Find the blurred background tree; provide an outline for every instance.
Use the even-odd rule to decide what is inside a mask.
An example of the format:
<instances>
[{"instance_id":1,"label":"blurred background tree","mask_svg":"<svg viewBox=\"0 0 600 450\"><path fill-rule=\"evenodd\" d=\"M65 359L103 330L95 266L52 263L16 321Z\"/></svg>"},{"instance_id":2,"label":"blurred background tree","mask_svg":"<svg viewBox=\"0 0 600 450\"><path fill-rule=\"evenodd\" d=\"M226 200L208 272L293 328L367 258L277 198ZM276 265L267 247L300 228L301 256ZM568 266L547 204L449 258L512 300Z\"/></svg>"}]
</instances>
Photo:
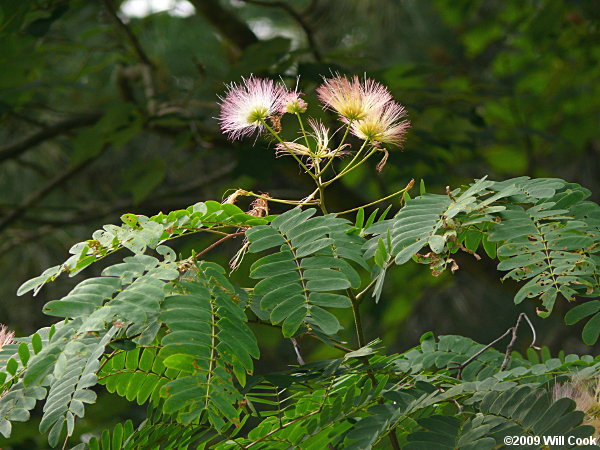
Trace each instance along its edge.
<instances>
[{"instance_id":1,"label":"blurred background tree","mask_svg":"<svg viewBox=\"0 0 600 450\"><path fill-rule=\"evenodd\" d=\"M359 169L330 192L328 201L338 212L399 190L411 179L424 180L428 191L439 192L485 174L495 181L514 176L561 177L600 193L600 143L598 139L600 57L598 8L594 0L430 0L189 0L1 0L0 15L0 270L13 275L0 283L0 320L23 336L50 322L41 312L41 305L69 291L69 282L47 286L38 297L14 297L21 282L64 260L69 247L106 223L117 223L122 213L150 214L182 208L204 199L223 199L228 188L242 188L286 198L301 198L312 190L288 158L278 159L266 141L230 143L219 133L217 95L224 92L225 84L251 74L281 78L293 85L298 75L312 114L332 119L316 107L314 89L323 76L335 72L367 75L384 83L406 107L413 125L403 151L393 152L383 172L375 177L373 167ZM432 278L426 266L406 266L389 276L381 303L367 306L365 328L383 336L394 351L414 346L423 332L462 334L484 343L501 334L522 310L534 317L534 304L511 305L516 286L498 281L493 262L461 256L459 272ZM578 328L558 326L559 314L548 320L534 319L541 343L556 349L558 342L565 350L592 352L580 342ZM96 432L116 421L116 415L131 416L116 398L103 399L85 421L90 432ZM13 433L11 448L39 448L33 422ZM290 344L274 338L268 352L274 361L295 363ZM181 253L206 247L211 241L199 238L176 243ZM241 245L234 241L216 250L225 264ZM327 349L306 341L304 349L311 356L327 357Z\"/></svg>"}]
</instances>

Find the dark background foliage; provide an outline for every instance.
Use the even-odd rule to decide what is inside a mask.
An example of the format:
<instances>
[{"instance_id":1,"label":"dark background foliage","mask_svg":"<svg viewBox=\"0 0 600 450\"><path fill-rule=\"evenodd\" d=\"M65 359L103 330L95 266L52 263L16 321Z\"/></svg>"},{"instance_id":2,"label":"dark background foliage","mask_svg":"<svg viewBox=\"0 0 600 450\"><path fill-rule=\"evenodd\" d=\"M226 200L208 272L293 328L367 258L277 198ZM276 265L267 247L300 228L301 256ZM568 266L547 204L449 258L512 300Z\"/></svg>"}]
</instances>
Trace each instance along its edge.
<instances>
[{"instance_id":1,"label":"dark background foliage","mask_svg":"<svg viewBox=\"0 0 600 450\"><path fill-rule=\"evenodd\" d=\"M600 143L597 139L600 57L597 2L581 0L463 0L447 1L395 0L225 0L172 1L172 9L136 17L126 14L132 3L112 0L3 0L0 4L0 262L0 320L23 336L52 321L40 313L42 304L65 293L76 279L49 285L36 297L14 295L20 283L65 259L69 247L106 223L116 223L125 211L150 215L210 199L222 200L228 188L242 188L286 198L303 198L312 189L290 158L275 158L273 146L261 139L230 143L219 133L217 96L227 83L248 75L281 77L292 85L298 75L311 112L331 120L318 106L313 92L323 76L335 72L366 75L383 82L409 111L412 127L403 151L393 151L383 173L376 175L373 167L362 168L333 188L328 199L334 211L344 210L400 190L412 178L425 181L428 191L438 192L487 174L495 181L514 176L561 177L600 193ZM422 332L462 334L481 342L492 340L513 324L519 312L527 311L534 320L540 343L569 351L592 352L581 343L576 327L564 327L558 317L544 320L534 318L536 305L511 303L517 286L500 282L493 262L462 255L459 272L433 278L426 266L406 265L390 274L380 303L365 305L365 328L370 339L380 335L391 350L402 350L416 344ZM84 427L94 433L120 415L131 416L121 400L106 397L95 406ZM265 366L295 363L291 345L265 330L261 332ZM34 424L24 424L11 437L13 448L33 448ZM198 237L175 244L181 253L206 247L212 240ZM210 255L226 264L241 242L232 241ZM314 342L301 342L308 357L327 357L329 351Z\"/></svg>"}]
</instances>

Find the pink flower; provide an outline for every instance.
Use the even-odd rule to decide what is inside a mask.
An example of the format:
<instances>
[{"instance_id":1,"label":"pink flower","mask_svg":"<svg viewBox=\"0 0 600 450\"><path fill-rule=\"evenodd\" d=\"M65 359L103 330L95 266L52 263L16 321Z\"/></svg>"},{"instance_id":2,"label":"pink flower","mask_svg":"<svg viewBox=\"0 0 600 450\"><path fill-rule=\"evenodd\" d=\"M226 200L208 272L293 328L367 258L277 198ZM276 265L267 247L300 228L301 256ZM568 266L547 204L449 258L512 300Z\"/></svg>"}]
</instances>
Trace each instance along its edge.
<instances>
[{"instance_id":1,"label":"pink flower","mask_svg":"<svg viewBox=\"0 0 600 450\"><path fill-rule=\"evenodd\" d=\"M297 91L289 91L284 94L282 101L282 105L280 109L280 114L291 113L291 114L304 113L307 108L307 104L301 97L302 93Z\"/></svg>"},{"instance_id":2,"label":"pink flower","mask_svg":"<svg viewBox=\"0 0 600 450\"><path fill-rule=\"evenodd\" d=\"M243 78L243 83L239 85L235 83L230 84L226 95L221 104L221 110L219 118L221 129L232 140L248 136L257 131L261 132L264 127L263 123L266 119L279 112L282 106L283 99L287 92L285 87L268 79L255 78L252 76L247 79Z\"/></svg>"},{"instance_id":3,"label":"pink flower","mask_svg":"<svg viewBox=\"0 0 600 450\"><path fill-rule=\"evenodd\" d=\"M6 345L8 345L14 343L13 339L14 335L14 331L9 331L6 325L0 325L0 350Z\"/></svg>"},{"instance_id":4,"label":"pink flower","mask_svg":"<svg viewBox=\"0 0 600 450\"><path fill-rule=\"evenodd\" d=\"M365 118L358 120L352 122L351 127L352 133L360 139L372 142L386 143L394 145L401 145L404 140L404 135L410 126L410 122L405 119L406 115L406 111L403 106L393 101L390 101L383 106L370 112Z\"/></svg>"},{"instance_id":5,"label":"pink flower","mask_svg":"<svg viewBox=\"0 0 600 450\"><path fill-rule=\"evenodd\" d=\"M386 87L379 83L366 78L361 82L356 75L350 80L345 77L337 76L326 80L317 90L319 98L327 107L335 111L345 119L352 120L358 120L363 119L368 115L381 108L387 103L392 101L392 96Z\"/></svg>"}]
</instances>

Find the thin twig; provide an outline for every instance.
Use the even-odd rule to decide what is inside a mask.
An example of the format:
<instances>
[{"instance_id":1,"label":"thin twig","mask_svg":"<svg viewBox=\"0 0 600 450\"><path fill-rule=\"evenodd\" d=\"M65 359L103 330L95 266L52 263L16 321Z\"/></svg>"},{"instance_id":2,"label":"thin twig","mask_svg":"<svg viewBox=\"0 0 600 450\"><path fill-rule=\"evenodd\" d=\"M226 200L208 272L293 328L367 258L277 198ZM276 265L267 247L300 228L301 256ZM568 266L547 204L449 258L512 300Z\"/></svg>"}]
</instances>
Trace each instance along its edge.
<instances>
[{"instance_id":1,"label":"thin twig","mask_svg":"<svg viewBox=\"0 0 600 450\"><path fill-rule=\"evenodd\" d=\"M61 450L65 450L67 447L67 446L70 436L68 433L67 436L66 436Z\"/></svg>"},{"instance_id":2,"label":"thin twig","mask_svg":"<svg viewBox=\"0 0 600 450\"><path fill-rule=\"evenodd\" d=\"M248 449L279 431L288 427L299 421L320 413L322 409L318 409L300 417L298 417L284 424L279 427L272 430L244 447L244 449Z\"/></svg>"},{"instance_id":3,"label":"thin twig","mask_svg":"<svg viewBox=\"0 0 600 450\"><path fill-rule=\"evenodd\" d=\"M305 361L301 353L301 350L299 345L296 339L292 337L290 340L292 342L297 359L298 362L301 366L305 364Z\"/></svg>"},{"instance_id":4,"label":"thin twig","mask_svg":"<svg viewBox=\"0 0 600 450\"><path fill-rule=\"evenodd\" d=\"M484 352L490 348L495 344L509 335L512 331L514 327L511 327L502 335L481 349L473 355L463 363L457 366L453 367L449 367L449 369L456 369L458 370L456 378L461 380L462 372L465 367L473 361Z\"/></svg>"},{"instance_id":5,"label":"thin twig","mask_svg":"<svg viewBox=\"0 0 600 450\"><path fill-rule=\"evenodd\" d=\"M239 231L241 232L237 232L228 234L215 242L200 252L195 255L196 260L197 259L211 250L227 240L234 237L240 236L245 234L245 231Z\"/></svg>"},{"instance_id":6,"label":"thin twig","mask_svg":"<svg viewBox=\"0 0 600 450\"><path fill-rule=\"evenodd\" d=\"M341 215L356 211L362 208L366 208L368 207L389 199L398 195L411 190L414 184L414 179L411 179L407 186L401 190L387 196L379 199L373 202L354 208L340 212L336 212L337 215Z\"/></svg>"},{"instance_id":7,"label":"thin twig","mask_svg":"<svg viewBox=\"0 0 600 450\"><path fill-rule=\"evenodd\" d=\"M361 300L361 298L365 293L369 291L369 289L375 285L378 279L378 277L377 277L371 281L362 291L357 294L356 295L356 299L359 300L359 304ZM383 269L386 270L393 265L395 259L391 259L386 265L387 266Z\"/></svg>"},{"instance_id":8,"label":"thin twig","mask_svg":"<svg viewBox=\"0 0 600 450\"><path fill-rule=\"evenodd\" d=\"M358 343L358 347L361 348L365 346L365 339L360 312L359 308L360 302L351 289L348 289L347 292L350 298L352 305L352 309L354 317Z\"/></svg>"},{"instance_id":9,"label":"thin twig","mask_svg":"<svg viewBox=\"0 0 600 450\"><path fill-rule=\"evenodd\" d=\"M513 334L506 350L504 359L499 371L505 370L510 360L510 354L516 341L518 328L522 319L525 318L531 328L533 335L533 339L530 347L537 349L535 345L536 337L536 333L533 325L525 313L521 313L518 317L516 324L496 339L481 349L464 362L455 366L448 368L452 370L456 369L458 370L457 375L457 379L461 379L462 373L465 367L473 361L484 352L509 335L509 334Z\"/></svg>"},{"instance_id":10,"label":"thin twig","mask_svg":"<svg viewBox=\"0 0 600 450\"><path fill-rule=\"evenodd\" d=\"M267 326L279 329L281 329L281 325L271 324L273 323L265 321L258 319L249 319L248 323ZM348 353L355 351L355 350L342 345L338 342L331 341L334 343L328 345L332 345L333 347L345 352ZM312 333L308 332L308 333L303 334L310 337L321 342L322 342L317 336ZM344 341L339 341L342 342Z\"/></svg>"},{"instance_id":11,"label":"thin twig","mask_svg":"<svg viewBox=\"0 0 600 450\"><path fill-rule=\"evenodd\" d=\"M533 325L525 313L521 313L515 325L512 329L512 337L506 349L505 356L502 364L499 371L504 371L508 365L510 360L510 353L511 353L517 338L517 334L518 328L522 319L525 318L529 325L533 333L533 340L529 347L535 348L536 333Z\"/></svg>"}]
</instances>

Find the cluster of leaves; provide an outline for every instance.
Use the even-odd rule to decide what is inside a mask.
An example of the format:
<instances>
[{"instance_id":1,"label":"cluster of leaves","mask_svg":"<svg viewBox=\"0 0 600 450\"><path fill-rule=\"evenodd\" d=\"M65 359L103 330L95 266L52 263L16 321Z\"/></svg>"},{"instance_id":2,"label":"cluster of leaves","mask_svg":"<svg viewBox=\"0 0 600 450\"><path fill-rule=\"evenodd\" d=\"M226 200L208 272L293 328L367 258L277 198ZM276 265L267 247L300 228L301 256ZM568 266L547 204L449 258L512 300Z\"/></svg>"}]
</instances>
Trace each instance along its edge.
<instances>
[{"instance_id":1,"label":"cluster of leaves","mask_svg":"<svg viewBox=\"0 0 600 450\"><path fill-rule=\"evenodd\" d=\"M44 312L63 321L0 349L0 433L9 437L13 421L25 421L38 401L45 401L40 428L53 448L73 434L76 420L85 416L85 406L97 399L93 387L103 384L109 392L149 406L147 420L137 426L128 421L77 448L182 448L193 445L214 448L372 448L387 437L405 448L424 448L436 441L444 448L495 448L508 435L560 434L585 437L593 433L571 399L551 397L552 386L575 376L596 376L600 362L588 356L542 354L542 362L513 353L507 366L504 354L460 336L423 336L420 346L403 353L385 356L378 341L363 346L359 307L369 290L379 300L386 272L411 260L430 265L434 274L453 264L455 252L476 253L481 245L509 277L525 283L514 299L518 303L527 297L540 297L542 316L547 316L559 294L571 301L599 295L599 206L589 201L587 189L556 179L519 178L499 183L483 179L442 195L423 192L413 199L405 195L406 204L389 220L375 212L366 220L361 209L354 224L333 214L317 215L315 209L294 208L276 217L256 218L233 205L205 202L184 210L152 217L125 216L123 227L106 226L91 239L75 246L70 259L52 276L45 274L24 284L21 291L36 290L63 270L75 273L124 246L135 254L83 281L64 297L45 304ZM196 232L233 231L246 228L247 251L261 254L250 268L248 280L261 280L246 288L233 285L222 266L193 257L181 260L163 241ZM254 361L260 357L257 340L248 324L249 320L281 328L283 337L312 336L345 352L342 358L305 364L288 371L254 375ZM332 308L353 309L360 347L352 350L340 344L341 325ZM568 324L600 310L598 300L590 300L572 309L566 317ZM584 328L584 340L595 341L600 330L596 313Z\"/></svg>"},{"instance_id":2,"label":"cluster of leaves","mask_svg":"<svg viewBox=\"0 0 600 450\"><path fill-rule=\"evenodd\" d=\"M501 182L492 182L481 178L465 190L457 189L444 195L436 194L425 194L409 201L394 218L374 225L367 231L375 236L367 243L366 256L375 256L383 272L392 262L402 265L415 256L418 262L429 264L436 275L450 264L454 271L457 267L451 255L459 251L465 251L480 257L475 253L481 247L490 257L499 259L498 270L509 272L503 277L526 282L515 296L515 303L520 303L526 298L540 298L542 304L537 313L546 318L551 313L558 294L569 300L574 300L574 296L597 297L600 293L599 276L600 264L600 208L596 203L585 200L591 195L590 191L580 186L557 179L531 179L521 177ZM569 319L571 323L597 311L590 306L593 302L586 302L585 310L589 314L571 313ZM599 337L590 330L586 335L585 342L592 345ZM427 245L430 251L425 254L417 254Z\"/></svg>"}]
</instances>

